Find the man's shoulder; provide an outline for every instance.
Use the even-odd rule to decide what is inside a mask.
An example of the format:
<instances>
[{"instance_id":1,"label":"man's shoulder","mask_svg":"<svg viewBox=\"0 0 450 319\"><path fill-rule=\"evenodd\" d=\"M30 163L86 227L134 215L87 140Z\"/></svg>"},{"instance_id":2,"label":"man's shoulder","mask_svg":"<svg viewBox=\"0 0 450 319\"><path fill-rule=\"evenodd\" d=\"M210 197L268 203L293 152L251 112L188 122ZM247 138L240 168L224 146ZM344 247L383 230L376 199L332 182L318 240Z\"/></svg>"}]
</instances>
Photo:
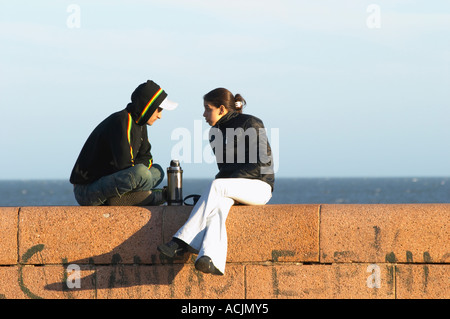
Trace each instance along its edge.
<instances>
[{"instance_id":1,"label":"man's shoulder","mask_svg":"<svg viewBox=\"0 0 450 319\"><path fill-rule=\"evenodd\" d=\"M110 118L113 120L119 120L128 119L128 112L126 110L122 110L111 114L109 117Z\"/></svg>"},{"instance_id":2,"label":"man's shoulder","mask_svg":"<svg viewBox=\"0 0 450 319\"><path fill-rule=\"evenodd\" d=\"M104 119L102 123L109 123L109 124L121 122L126 121L128 118L128 114L125 109L111 114L106 118Z\"/></svg>"},{"instance_id":3,"label":"man's shoulder","mask_svg":"<svg viewBox=\"0 0 450 319\"><path fill-rule=\"evenodd\" d=\"M111 130L116 130L118 126L119 127L126 125L127 113L127 112L120 111L111 114L98 124L93 133L109 132Z\"/></svg>"}]
</instances>

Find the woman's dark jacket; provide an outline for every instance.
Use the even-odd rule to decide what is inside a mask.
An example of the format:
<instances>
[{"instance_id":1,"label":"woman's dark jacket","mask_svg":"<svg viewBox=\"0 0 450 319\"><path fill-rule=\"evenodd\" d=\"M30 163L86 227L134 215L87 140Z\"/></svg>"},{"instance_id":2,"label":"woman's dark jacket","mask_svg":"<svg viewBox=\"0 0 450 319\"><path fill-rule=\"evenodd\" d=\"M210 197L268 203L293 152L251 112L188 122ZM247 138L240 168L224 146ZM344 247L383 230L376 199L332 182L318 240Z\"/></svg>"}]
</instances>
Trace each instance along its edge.
<instances>
[{"instance_id":1,"label":"woman's dark jacket","mask_svg":"<svg viewBox=\"0 0 450 319\"><path fill-rule=\"evenodd\" d=\"M273 159L263 122L259 119L251 115L234 112L229 112L218 121L210 130L210 144L216 157L219 172L215 178L236 178L259 179L269 184L273 190L275 178L273 168Z\"/></svg>"}]
</instances>

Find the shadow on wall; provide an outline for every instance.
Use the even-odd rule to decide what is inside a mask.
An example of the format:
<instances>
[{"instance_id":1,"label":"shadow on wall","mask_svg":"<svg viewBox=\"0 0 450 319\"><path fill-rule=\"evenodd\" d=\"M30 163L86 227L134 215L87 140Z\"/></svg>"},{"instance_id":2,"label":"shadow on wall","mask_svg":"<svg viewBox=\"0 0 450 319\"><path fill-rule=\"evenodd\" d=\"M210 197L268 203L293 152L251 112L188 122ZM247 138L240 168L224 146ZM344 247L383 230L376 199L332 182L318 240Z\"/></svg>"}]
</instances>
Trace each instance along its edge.
<instances>
[{"instance_id":1,"label":"shadow on wall","mask_svg":"<svg viewBox=\"0 0 450 319\"><path fill-rule=\"evenodd\" d=\"M72 270L77 270L81 273L93 273L85 277L78 279L76 290L109 289L117 287L130 287L142 285L172 285L175 278L186 262L195 260L193 254L187 253L183 256L170 259L161 254L156 250L156 246L163 242L155 242L163 239L158 235L156 240L154 234L158 228L155 221L152 217L147 224L121 244L107 253L73 261L63 260L63 271L61 282L52 283L45 286L45 290L62 291L69 291L70 287L67 284L71 282L70 274ZM149 249L143 251L143 256L133 256L129 254L136 251L136 247L144 247ZM25 254L27 260L31 258Z\"/></svg>"}]
</instances>

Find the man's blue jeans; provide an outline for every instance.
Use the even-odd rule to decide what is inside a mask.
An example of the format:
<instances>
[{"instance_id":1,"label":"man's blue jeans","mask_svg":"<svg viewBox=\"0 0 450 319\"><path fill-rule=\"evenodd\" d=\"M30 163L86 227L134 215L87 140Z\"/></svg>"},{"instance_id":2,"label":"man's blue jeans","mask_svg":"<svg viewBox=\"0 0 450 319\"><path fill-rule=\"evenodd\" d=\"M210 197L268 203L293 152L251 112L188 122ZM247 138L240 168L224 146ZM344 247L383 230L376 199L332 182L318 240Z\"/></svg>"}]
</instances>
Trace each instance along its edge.
<instances>
[{"instance_id":1,"label":"man's blue jeans","mask_svg":"<svg viewBox=\"0 0 450 319\"><path fill-rule=\"evenodd\" d=\"M164 172L160 165L154 163L149 170L144 164L139 164L111 175L105 176L90 184L84 185L74 185L74 191L75 197L78 203L82 206L99 206L104 204L109 198L116 197L120 197L125 194L132 191L150 191L161 183L164 178Z\"/></svg>"}]
</instances>

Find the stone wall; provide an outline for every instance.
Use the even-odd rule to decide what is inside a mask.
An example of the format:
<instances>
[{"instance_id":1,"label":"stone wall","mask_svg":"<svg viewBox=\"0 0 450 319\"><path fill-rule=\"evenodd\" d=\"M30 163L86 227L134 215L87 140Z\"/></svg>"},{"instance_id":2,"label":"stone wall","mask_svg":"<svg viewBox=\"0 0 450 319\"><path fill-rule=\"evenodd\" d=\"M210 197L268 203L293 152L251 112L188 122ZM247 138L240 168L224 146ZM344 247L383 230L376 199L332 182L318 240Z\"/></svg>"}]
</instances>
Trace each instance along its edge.
<instances>
[{"instance_id":1,"label":"stone wall","mask_svg":"<svg viewBox=\"0 0 450 319\"><path fill-rule=\"evenodd\" d=\"M192 207L75 207L0 207L1 238L0 251L0 297L10 299L37 298L71 298L94 299L110 298L207 299L362 298L402 299L407 298L450 298L450 204L360 205L310 205L233 206L227 220L228 242L228 259L224 276L205 275L194 269L195 255L188 254L181 260L168 260L161 257L156 248L161 243L168 241L188 217Z\"/></svg>"}]
</instances>

